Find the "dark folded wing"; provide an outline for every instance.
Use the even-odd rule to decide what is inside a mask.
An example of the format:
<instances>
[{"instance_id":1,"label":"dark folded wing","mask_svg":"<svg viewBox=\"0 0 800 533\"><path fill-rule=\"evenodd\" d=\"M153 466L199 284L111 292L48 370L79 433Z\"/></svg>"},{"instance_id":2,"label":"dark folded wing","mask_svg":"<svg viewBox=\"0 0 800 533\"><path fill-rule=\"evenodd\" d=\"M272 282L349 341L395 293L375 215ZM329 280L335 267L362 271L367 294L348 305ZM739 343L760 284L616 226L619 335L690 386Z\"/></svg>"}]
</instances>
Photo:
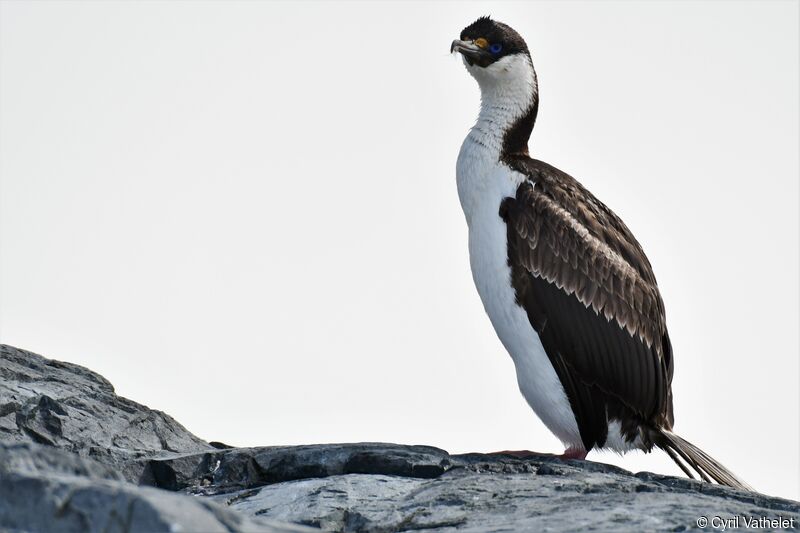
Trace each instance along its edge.
<instances>
[{"instance_id":1,"label":"dark folded wing","mask_svg":"<svg viewBox=\"0 0 800 533\"><path fill-rule=\"evenodd\" d=\"M518 303L524 307L548 354L571 402L586 449L603 445L606 441L608 420L619 420L627 436L632 439L640 425L671 426L671 394L672 358L662 302L651 267L639 244L619 218L571 177L543 163L527 158L515 166L531 177L518 188L515 198L506 198L499 213L507 223L509 262Z\"/></svg>"}]
</instances>

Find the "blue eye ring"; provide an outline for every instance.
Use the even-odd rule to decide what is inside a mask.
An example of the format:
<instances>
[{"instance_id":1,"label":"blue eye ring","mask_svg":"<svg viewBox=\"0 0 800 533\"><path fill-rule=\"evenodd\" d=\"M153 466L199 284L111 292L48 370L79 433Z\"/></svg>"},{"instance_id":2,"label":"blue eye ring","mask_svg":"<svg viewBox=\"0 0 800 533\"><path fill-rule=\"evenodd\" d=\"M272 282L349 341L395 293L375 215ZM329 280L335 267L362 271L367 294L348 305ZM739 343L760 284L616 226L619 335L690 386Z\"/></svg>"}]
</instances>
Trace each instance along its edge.
<instances>
[{"instance_id":1,"label":"blue eye ring","mask_svg":"<svg viewBox=\"0 0 800 533\"><path fill-rule=\"evenodd\" d=\"M493 54L497 54L501 52L502 48L502 44L498 43L494 43L489 47L489 51Z\"/></svg>"}]
</instances>

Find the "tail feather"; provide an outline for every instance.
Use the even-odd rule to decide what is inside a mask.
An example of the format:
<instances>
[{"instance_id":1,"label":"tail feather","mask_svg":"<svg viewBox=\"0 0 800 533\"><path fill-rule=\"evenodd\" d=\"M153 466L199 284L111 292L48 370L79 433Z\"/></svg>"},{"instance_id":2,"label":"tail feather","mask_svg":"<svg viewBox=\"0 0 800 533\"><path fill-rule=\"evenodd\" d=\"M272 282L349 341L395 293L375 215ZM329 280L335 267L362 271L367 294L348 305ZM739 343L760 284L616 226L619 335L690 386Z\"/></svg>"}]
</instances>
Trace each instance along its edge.
<instances>
[{"instance_id":1,"label":"tail feather","mask_svg":"<svg viewBox=\"0 0 800 533\"><path fill-rule=\"evenodd\" d=\"M754 489L701 449L670 431L663 429L659 431L661 438L657 440L656 445L664 450L690 478L694 478L687 466L682 463L681 459L699 474L702 479L709 482L713 480L720 484L749 491L754 491Z\"/></svg>"},{"instance_id":2,"label":"tail feather","mask_svg":"<svg viewBox=\"0 0 800 533\"><path fill-rule=\"evenodd\" d=\"M690 479L696 479L694 475L690 469L672 449L666 446L662 448L670 457Z\"/></svg>"}]
</instances>

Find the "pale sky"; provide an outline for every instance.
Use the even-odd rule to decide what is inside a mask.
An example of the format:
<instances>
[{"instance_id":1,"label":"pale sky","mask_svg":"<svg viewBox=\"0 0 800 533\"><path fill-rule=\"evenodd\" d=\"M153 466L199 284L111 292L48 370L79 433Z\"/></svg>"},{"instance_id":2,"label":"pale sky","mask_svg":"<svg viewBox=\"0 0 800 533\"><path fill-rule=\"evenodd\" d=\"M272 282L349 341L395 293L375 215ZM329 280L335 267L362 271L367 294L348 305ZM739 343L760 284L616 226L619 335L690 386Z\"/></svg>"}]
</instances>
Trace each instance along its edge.
<instances>
[{"instance_id":1,"label":"pale sky","mask_svg":"<svg viewBox=\"0 0 800 533\"><path fill-rule=\"evenodd\" d=\"M559 453L563 448L531 411L518 391L513 366L483 311L469 272L466 228L455 187L455 158L479 107L477 86L448 47L464 26L487 12L515 28L527 39L539 77L541 105L530 149L533 155L574 175L627 222L651 259L663 295L675 354L675 429L764 493L798 499L800 402L798 396L798 144L798 2L275 3L243 2L1 2L0 7L0 341L91 368L111 380L119 394L170 414L198 436L239 446L366 441L435 445L452 452L528 449ZM682 475L663 452L622 456L593 452L588 458L640 470Z\"/></svg>"}]
</instances>

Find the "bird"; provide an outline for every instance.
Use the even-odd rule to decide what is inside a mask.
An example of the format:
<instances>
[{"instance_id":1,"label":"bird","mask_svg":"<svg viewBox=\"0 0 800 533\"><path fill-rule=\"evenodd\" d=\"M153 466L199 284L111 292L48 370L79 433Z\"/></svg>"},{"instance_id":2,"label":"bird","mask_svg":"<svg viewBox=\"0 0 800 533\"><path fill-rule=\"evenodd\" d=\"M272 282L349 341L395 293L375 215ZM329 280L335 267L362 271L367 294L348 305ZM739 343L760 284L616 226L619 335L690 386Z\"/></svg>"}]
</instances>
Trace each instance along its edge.
<instances>
[{"instance_id":1,"label":"bird","mask_svg":"<svg viewBox=\"0 0 800 533\"><path fill-rule=\"evenodd\" d=\"M514 361L519 391L546 427L566 446L561 458L584 460L590 450L603 449L620 453L657 448L665 451L689 478L695 471L702 480L751 491L751 487L701 449L674 433L672 382L674 369L673 352L667 328L664 305L651 264L638 241L622 220L571 175L530 156L528 144L539 109L538 80L527 43L514 28L486 16L467 26L451 44L450 53L459 54L468 73L477 81L480 91L480 112L459 150L456 166L456 182L460 203L467 223L470 266L475 286L497 336ZM521 456L533 452L506 452Z\"/></svg>"}]
</instances>

